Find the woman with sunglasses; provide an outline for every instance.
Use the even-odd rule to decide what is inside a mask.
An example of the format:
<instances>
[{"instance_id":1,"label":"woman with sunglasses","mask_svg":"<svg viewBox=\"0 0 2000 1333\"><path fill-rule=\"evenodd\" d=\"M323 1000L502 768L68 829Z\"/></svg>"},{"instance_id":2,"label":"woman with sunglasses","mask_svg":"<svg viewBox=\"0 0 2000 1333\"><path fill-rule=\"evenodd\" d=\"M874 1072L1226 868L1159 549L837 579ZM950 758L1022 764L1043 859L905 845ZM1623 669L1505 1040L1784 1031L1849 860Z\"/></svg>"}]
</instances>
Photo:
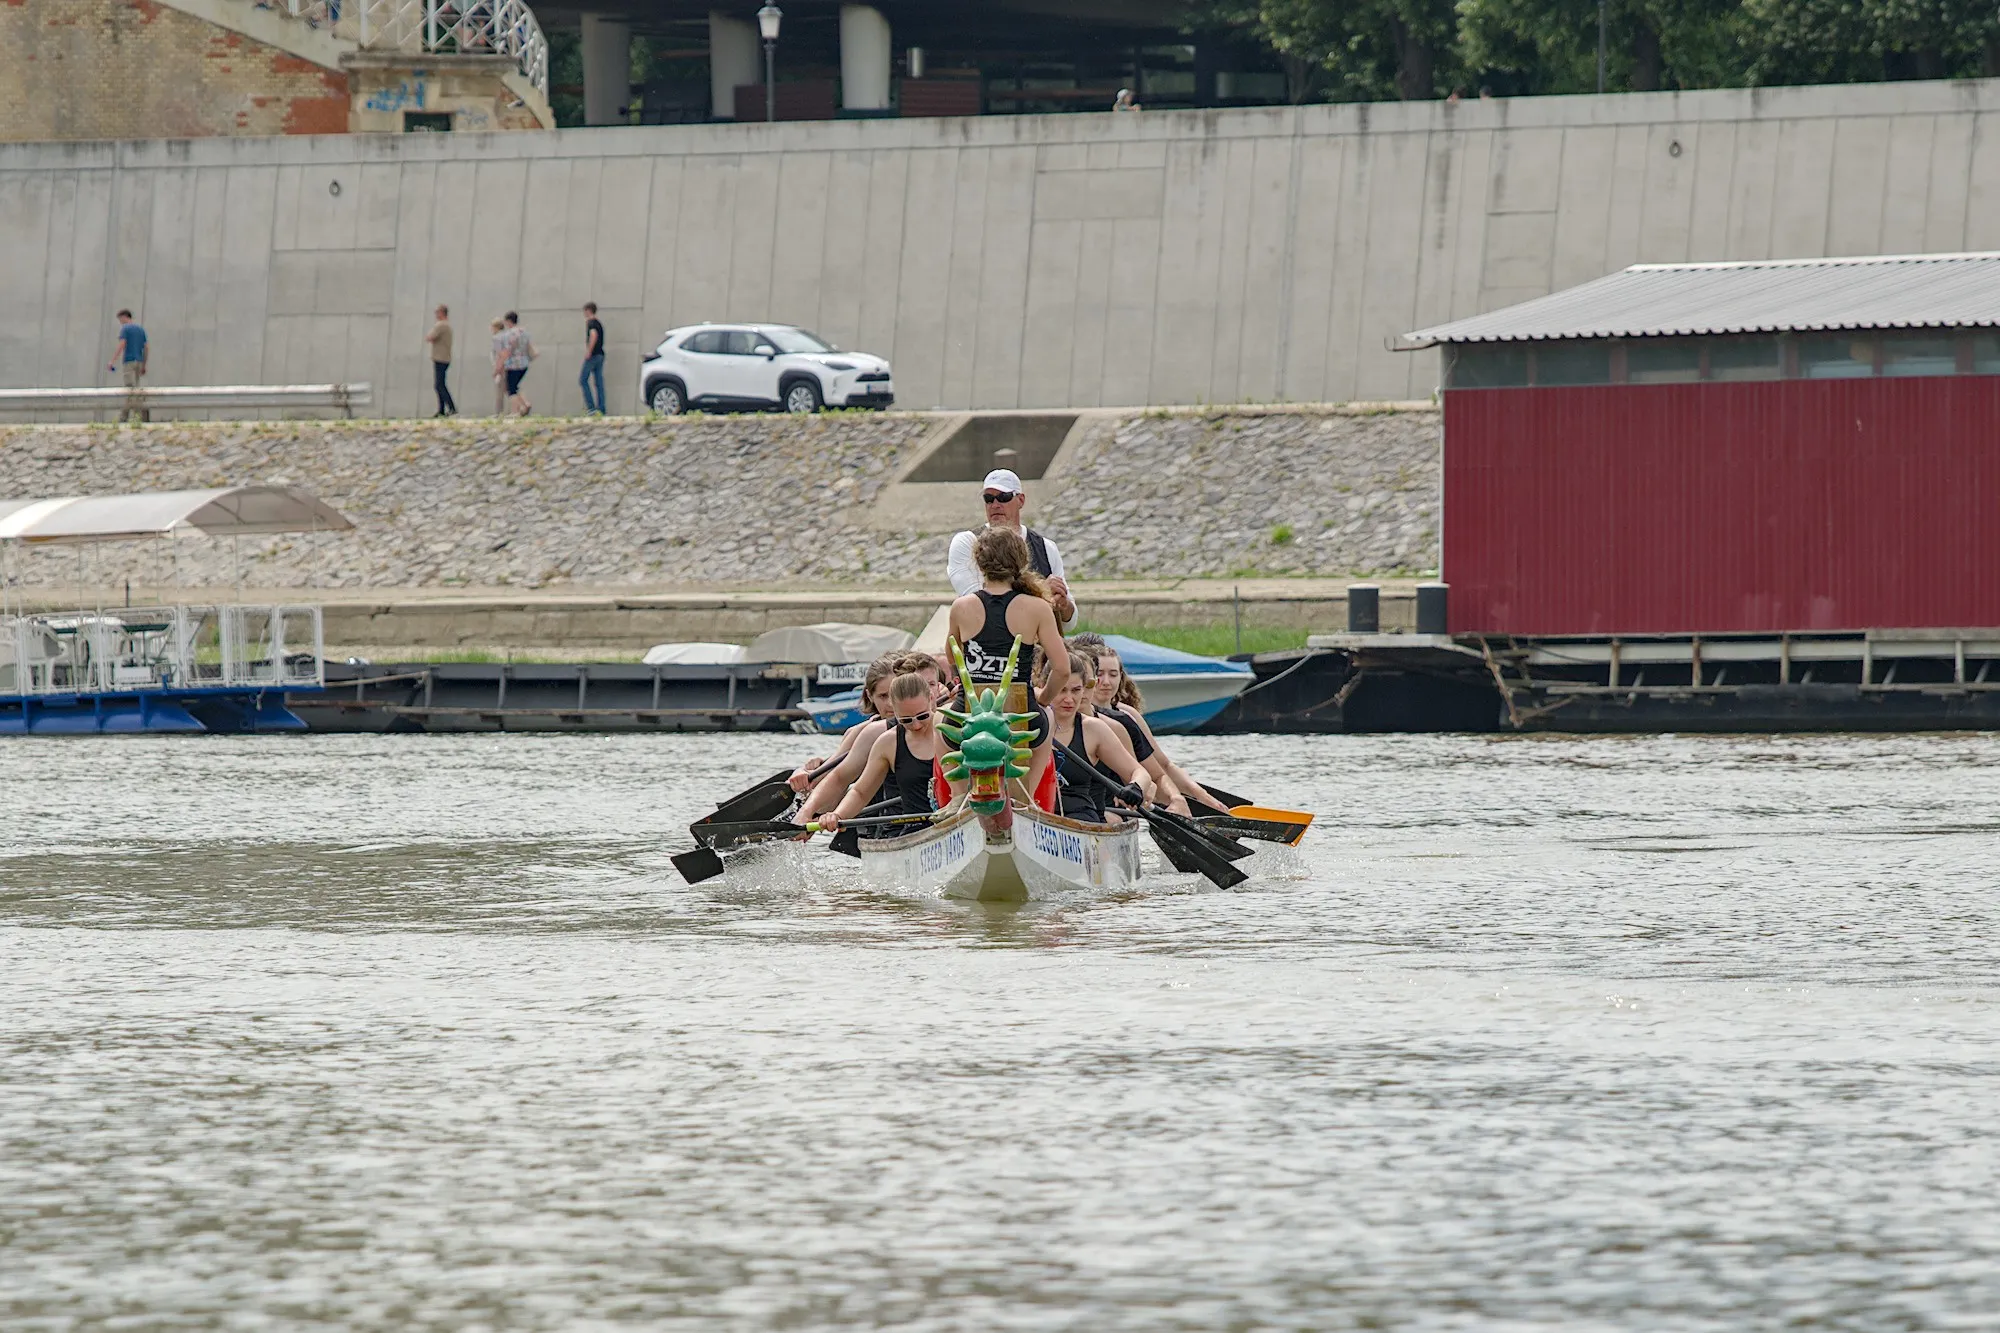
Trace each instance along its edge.
<instances>
[{"instance_id":1,"label":"woman with sunglasses","mask_svg":"<svg viewBox=\"0 0 2000 1333\"><path fill-rule=\"evenodd\" d=\"M895 677L890 692L889 728L871 747L864 770L835 810L818 818L821 829L835 833L842 819L855 817L868 803L867 794L880 788L883 797L894 796L900 800L902 814L919 814L935 810L931 788L943 742L937 731L934 682L915 672Z\"/></svg>"},{"instance_id":2,"label":"woman with sunglasses","mask_svg":"<svg viewBox=\"0 0 2000 1333\"><path fill-rule=\"evenodd\" d=\"M890 695L895 679L906 674L916 673L936 690L938 673L934 659L925 653L907 652L877 660L890 666L878 681L867 686L864 707L870 715L869 720L849 730L835 753L838 765L823 774L794 818L800 823L810 822L820 813L834 809L844 795L857 788L868 796L864 804L874 804L893 794L859 783L874 744L894 730ZM820 761L810 761L810 771L820 771Z\"/></svg>"}]
</instances>

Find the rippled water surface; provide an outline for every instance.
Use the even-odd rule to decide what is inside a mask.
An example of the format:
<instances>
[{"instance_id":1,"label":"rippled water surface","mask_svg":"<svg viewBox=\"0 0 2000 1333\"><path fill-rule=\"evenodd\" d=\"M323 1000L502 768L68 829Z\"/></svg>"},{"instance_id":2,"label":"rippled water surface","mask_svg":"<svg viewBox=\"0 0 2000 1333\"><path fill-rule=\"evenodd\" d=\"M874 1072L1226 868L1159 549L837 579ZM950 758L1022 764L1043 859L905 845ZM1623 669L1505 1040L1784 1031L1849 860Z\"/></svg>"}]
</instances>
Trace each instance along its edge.
<instances>
[{"instance_id":1,"label":"rippled water surface","mask_svg":"<svg viewBox=\"0 0 2000 1333\"><path fill-rule=\"evenodd\" d=\"M801 753L797 738L400 737L0 743L0 1327L376 1328L1501 1329L1993 1328L2000 1320L2000 1186L1995 1167L2000 738L1197 738L1178 745L1190 766L1262 799L1320 812L1302 850L1231 892L1172 875L1115 898L985 910L868 891L839 859L797 848L691 888L668 865L691 817Z\"/></svg>"}]
</instances>

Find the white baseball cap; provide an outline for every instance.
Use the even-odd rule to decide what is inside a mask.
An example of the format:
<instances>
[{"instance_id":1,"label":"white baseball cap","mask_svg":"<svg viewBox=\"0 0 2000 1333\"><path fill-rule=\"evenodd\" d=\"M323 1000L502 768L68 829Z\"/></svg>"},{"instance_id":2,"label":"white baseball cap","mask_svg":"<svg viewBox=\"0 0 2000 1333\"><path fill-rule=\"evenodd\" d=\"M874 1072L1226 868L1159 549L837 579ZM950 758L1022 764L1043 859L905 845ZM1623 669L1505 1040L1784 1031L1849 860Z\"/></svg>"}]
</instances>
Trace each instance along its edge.
<instances>
[{"instance_id":1,"label":"white baseball cap","mask_svg":"<svg viewBox=\"0 0 2000 1333\"><path fill-rule=\"evenodd\" d=\"M982 490L1004 491L1017 495L1023 493L1024 489L1020 478L1014 471L1006 469L995 469L987 474L984 480Z\"/></svg>"}]
</instances>

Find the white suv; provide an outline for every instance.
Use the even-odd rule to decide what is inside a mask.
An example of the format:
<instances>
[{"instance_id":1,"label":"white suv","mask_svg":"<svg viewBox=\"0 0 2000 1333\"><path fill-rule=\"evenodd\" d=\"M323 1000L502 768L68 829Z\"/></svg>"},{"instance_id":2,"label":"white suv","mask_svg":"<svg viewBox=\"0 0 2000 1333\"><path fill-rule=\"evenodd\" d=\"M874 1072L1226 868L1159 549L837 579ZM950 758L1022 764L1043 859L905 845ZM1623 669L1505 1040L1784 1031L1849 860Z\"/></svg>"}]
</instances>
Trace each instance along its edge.
<instances>
[{"instance_id":1,"label":"white suv","mask_svg":"<svg viewBox=\"0 0 2000 1333\"><path fill-rule=\"evenodd\" d=\"M888 407L894 400L890 366L885 360L871 355L839 351L810 332L792 326L703 324L669 331L641 368L641 401L660 415L678 414L692 407L715 408L781 409L794 413L813 413L824 407Z\"/></svg>"}]
</instances>

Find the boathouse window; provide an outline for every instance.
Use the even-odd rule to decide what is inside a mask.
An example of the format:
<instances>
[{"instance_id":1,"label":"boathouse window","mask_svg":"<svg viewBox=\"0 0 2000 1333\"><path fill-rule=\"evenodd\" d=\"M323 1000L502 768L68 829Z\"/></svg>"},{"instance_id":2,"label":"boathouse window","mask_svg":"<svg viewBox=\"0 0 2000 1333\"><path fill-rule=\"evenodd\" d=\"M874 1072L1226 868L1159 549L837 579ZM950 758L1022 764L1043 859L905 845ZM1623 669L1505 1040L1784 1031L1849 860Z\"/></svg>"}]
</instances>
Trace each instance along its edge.
<instances>
[{"instance_id":1,"label":"boathouse window","mask_svg":"<svg viewBox=\"0 0 2000 1333\"><path fill-rule=\"evenodd\" d=\"M1881 374L1885 376L1930 376L1955 374L1958 367L1957 339L1949 335L1890 335L1881 340Z\"/></svg>"},{"instance_id":2,"label":"boathouse window","mask_svg":"<svg viewBox=\"0 0 2000 1333\"><path fill-rule=\"evenodd\" d=\"M1875 341L1867 336L1848 334L1828 337L1809 337L1798 340L1799 377L1809 379L1829 379L1869 377L1875 373Z\"/></svg>"},{"instance_id":3,"label":"boathouse window","mask_svg":"<svg viewBox=\"0 0 2000 1333\"><path fill-rule=\"evenodd\" d=\"M1706 340L1705 349L1707 365L1705 379L1734 382L1774 380L1781 377L1783 362L1776 339L1759 337L1733 337Z\"/></svg>"},{"instance_id":4,"label":"boathouse window","mask_svg":"<svg viewBox=\"0 0 2000 1333\"><path fill-rule=\"evenodd\" d=\"M2000 374L2000 334L1980 333L1967 338L1969 356L1968 369L1974 374Z\"/></svg>"},{"instance_id":5,"label":"boathouse window","mask_svg":"<svg viewBox=\"0 0 2000 1333\"><path fill-rule=\"evenodd\" d=\"M1529 384L1528 349L1519 345L1505 344L1474 344L1454 347L1448 383L1455 388L1487 388L1524 387Z\"/></svg>"},{"instance_id":6,"label":"boathouse window","mask_svg":"<svg viewBox=\"0 0 2000 1333\"><path fill-rule=\"evenodd\" d=\"M1693 382L1701 378L1702 347L1699 343L1689 340L1665 339L1643 339L1627 343L1625 349L1627 382L1636 384Z\"/></svg>"},{"instance_id":7,"label":"boathouse window","mask_svg":"<svg viewBox=\"0 0 2000 1333\"><path fill-rule=\"evenodd\" d=\"M1533 383L1539 387L1599 385L1611 383L1611 345L1603 340L1543 343L1535 347L1533 359Z\"/></svg>"}]
</instances>

